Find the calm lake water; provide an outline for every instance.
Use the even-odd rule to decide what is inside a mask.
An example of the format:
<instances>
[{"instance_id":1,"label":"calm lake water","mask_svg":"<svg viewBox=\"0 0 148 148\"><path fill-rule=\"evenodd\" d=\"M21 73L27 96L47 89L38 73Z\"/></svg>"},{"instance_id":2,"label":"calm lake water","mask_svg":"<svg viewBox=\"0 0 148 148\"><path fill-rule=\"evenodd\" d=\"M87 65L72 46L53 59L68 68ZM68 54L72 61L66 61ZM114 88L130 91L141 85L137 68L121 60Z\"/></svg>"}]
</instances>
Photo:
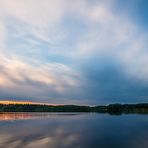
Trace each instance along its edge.
<instances>
[{"instance_id":1,"label":"calm lake water","mask_svg":"<svg viewBox=\"0 0 148 148\"><path fill-rule=\"evenodd\" d=\"M148 115L128 115L114 116L106 114L86 113L0 113L0 148L148 148Z\"/></svg>"}]
</instances>

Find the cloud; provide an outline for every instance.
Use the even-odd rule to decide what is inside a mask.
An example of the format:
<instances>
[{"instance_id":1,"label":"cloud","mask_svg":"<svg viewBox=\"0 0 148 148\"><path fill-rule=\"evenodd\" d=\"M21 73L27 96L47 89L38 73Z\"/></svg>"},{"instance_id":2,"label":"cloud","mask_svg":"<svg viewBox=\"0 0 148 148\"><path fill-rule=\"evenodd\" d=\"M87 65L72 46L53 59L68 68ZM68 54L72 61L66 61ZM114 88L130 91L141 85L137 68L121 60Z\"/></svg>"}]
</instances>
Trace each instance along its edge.
<instances>
[{"instance_id":1,"label":"cloud","mask_svg":"<svg viewBox=\"0 0 148 148\"><path fill-rule=\"evenodd\" d=\"M0 20L0 52L4 52L3 51L5 47L6 33L6 29L3 22Z\"/></svg>"},{"instance_id":2,"label":"cloud","mask_svg":"<svg viewBox=\"0 0 148 148\"><path fill-rule=\"evenodd\" d=\"M118 59L117 63L122 63L124 69L127 73L127 75L131 75L134 79L139 79L142 81L148 80L147 74L148 70L147 66L148 53L146 49L147 48L147 44L146 42L148 38L147 32L144 32L138 25L134 23L128 15L121 12L117 13L116 11L113 11L113 8L109 7L109 5L105 3L99 3L98 5L85 7L85 10L83 15L83 21L87 21L89 22L91 27L89 27L87 31L79 37L77 44L76 42L76 47L74 47L78 50L74 53L81 61L81 58L87 59L87 57L94 56L98 55L98 60L100 56L106 57L104 56L110 56L115 59Z\"/></svg>"},{"instance_id":3,"label":"cloud","mask_svg":"<svg viewBox=\"0 0 148 148\"><path fill-rule=\"evenodd\" d=\"M72 101L73 100L91 102L102 100L106 101L111 100L115 97L122 100L124 95L129 98L133 98L136 96L130 88L131 85L135 85L138 93L136 95L141 97L141 92L144 99L148 94L146 94L148 77L148 69L147 65L148 59L147 45L148 33L138 24L126 13L117 9L116 1L105 1L101 0L97 1L80 0L72 1L54 0L56 1L46 0L43 3L39 0L15 0L11 2L7 0L2 0L0 3L0 56L0 90L3 96L24 97L27 93L30 98L36 97L41 98L61 98ZM140 87L137 85L140 81ZM116 74L117 78L114 77Z\"/></svg>"},{"instance_id":4,"label":"cloud","mask_svg":"<svg viewBox=\"0 0 148 148\"><path fill-rule=\"evenodd\" d=\"M64 93L70 88L76 87L79 83L78 81L79 77L79 73L62 64L56 63L45 63L47 64L38 63L30 64L22 61L16 58L10 59L3 58L3 62L1 58L1 62L0 67L1 67L0 76L0 84L1 92L3 89L3 93L6 95L7 93L13 95L17 95L15 94L25 97L26 93L28 96L35 97L39 95L39 96L43 97L43 96L47 98L52 96L52 94L56 94L59 95Z\"/></svg>"},{"instance_id":5,"label":"cloud","mask_svg":"<svg viewBox=\"0 0 148 148\"><path fill-rule=\"evenodd\" d=\"M30 25L31 26L39 28L46 28L50 25L54 23L59 22L60 19L62 15L61 2L62 1L57 0L53 1L49 0L44 0L46 1L42 2L39 0L35 1L35 0L28 1L30 0L23 1L15 0L12 2L11 2L8 0L2 0L1 2L1 6L3 9L7 14L8 15L14 17L19 20L25 22L25 23ZM36 2L36 6L35 4Z\"/></svg>"}]
</instances>

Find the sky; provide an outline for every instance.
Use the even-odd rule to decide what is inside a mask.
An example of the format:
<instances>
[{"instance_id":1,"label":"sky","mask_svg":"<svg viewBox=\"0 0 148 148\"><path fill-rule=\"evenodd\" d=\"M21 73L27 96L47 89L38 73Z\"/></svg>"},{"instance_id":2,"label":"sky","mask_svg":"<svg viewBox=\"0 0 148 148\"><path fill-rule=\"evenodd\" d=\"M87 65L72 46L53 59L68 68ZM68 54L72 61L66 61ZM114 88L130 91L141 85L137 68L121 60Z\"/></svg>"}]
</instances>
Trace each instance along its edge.
<instances>
[{"instance_id":1,"label":"sky","mask_svg":"<svg viewBox=\"0 0 148 148\"><path fill-rule=\"evenodd\" d=\"M10 100L43 102L65 104L95 104L124 103L148 102L148 48L148 0L126 0L122 1L118 0L1 0L0 3L0 100Z\"/></svg>"}]
</instances>

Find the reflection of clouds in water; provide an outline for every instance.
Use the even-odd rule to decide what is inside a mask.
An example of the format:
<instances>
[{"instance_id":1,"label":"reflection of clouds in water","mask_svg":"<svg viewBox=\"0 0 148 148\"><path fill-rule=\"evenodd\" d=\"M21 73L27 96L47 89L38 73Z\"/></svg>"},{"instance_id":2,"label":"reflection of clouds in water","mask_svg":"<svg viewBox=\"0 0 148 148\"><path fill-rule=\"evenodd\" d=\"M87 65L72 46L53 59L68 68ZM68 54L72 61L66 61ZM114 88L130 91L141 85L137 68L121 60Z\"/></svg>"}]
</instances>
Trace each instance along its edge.
<instances>
[{"instance_id":1,"label":"reflection of clouds in water","mask_svg":"<svg viewBox=\"0 0 148 148\"><path fill-rule=\"evenodd\" d=\"M45 148L50 146L52 148L64 147L62 148L67 147L73 147L71 146L76 144L76 141L80 140L79 139L79 135L68 135L64 137L62 136L64 135L55 135L55 138L54 136L52 137L47 137L40 139L32 141L31 141L23 146L26 147L32 148L36 147L39 148L44 147L45 147Z\"/></svg>"},{"instance_id":2,"label":"reflection of clouds in water","mask_svg":"<svg viewBox=\"0 0 148 148\"><path fill-rule=\"evenodd\" d=\"M130 143L129 147L136 148L136 147L139 148L148 148L148 139L147 141L148 136L148 132L142 133L138 132L135 137L135 134L134 137L130 142Z\"/></svg>"},{"instance_id":3,"label":"reflection of clouds in water","mask_svg":"<svg viewBox=\"0 0 148 148\"><path fill-rule=\"evenodd\" d=\"M92 114L81 114L83 115L68 116L62 115L55 118L50 118L26 120L17 120L13 122L6 121L0 122L0 148L49 148L47 147L54 148L91 148L91 147L95 148L102 147L100 148L116 147L123 148L127 147L134 148L147 148L148 146L147 137L148 129L147 125L148 121L144 116L134 115L124 116L115 116Z\"/></svg>"},{"instance_id":4,"label":"reflection of clouds in water","mask_svg":"<svg viewBox=\"0 0 148 148\"><path fill-rule=\"evenodd\" d=\"M0 122L0 131L1 129L0 137L4 137L0 139L0 147L13 148L21 147L22 148L34 148L34 147L38 148L45 147L45 148L50 146L51 148L62 147L71 147L76 144L79 139L79 133L70 133L74 130L70 130L70 126L72 123L70 125L65 124L66 121L70 122L78 120L83 116L83 118L87 115L85 114L73 113L65 114L67 113L62 113L48 114L43 117L39 117L43 114L41 113L37 113L36 115L38 118L32 118L32 120L17 120L13 122L6 121ZM27 117L27 119L31 117L31 112L30 115L26 116L24 115L23 117ZM20 113L20 117L22 118L22 115ZM18 116L19 119L19 115L15 115Z\"/></svg>"},{"instance_id":5,"label":"reflection of clouds in water","mask_svg":"<svg viewBox=\"0 0 148 148\"><path fill-rule=\"evenodd\" d=\"M74 147L72 146L76 145L77 141L79 141L79 138L80 136L76 134L71 135L70 133L66 133L66 129L59 128L52 131L47 135L43 133L36 133L35 132L36 136L30 132L29 134L31 134L29 140L26 136L22 137L22 134L19 138L19 136L12 133L12 135L4 138L0 140L0 146L5 146L7 148L26 148L46 148L50 146L50 148L70 147Z\"/></svg>"}]
</instances>

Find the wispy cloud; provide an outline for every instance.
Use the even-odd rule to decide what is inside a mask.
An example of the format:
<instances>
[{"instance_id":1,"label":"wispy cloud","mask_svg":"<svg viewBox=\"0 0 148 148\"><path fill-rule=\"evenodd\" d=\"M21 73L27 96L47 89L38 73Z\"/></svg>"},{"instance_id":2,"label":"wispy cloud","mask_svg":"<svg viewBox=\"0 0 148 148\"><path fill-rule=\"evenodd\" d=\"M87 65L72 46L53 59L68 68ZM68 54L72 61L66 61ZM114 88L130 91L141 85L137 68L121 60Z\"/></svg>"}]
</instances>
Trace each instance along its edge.
<instances>
[{"instance_id":1,"label":"wispy cloud","mask_svg":"<svg viewBox=\"0 0 148 148\"><path fill-rule=\"evenodd\" d=\"M82 1L62 0L44 0L44 2L39 0L15 0L11 1L7 0L1 0L0 3L0 87L1 96L11 97L25 97L26 93L30 98L52 98L50 97L69 99L69 101L76 100L87 102L92 102L109 101L113 98L118 98L123 100L123 96L130 98L134 98L133 90L129 89L131 85L135 84L139 94L136 95L145 98L148 94L146 92L148 84L148 69L147 65L148 61L147 42L148 36L148 32L145 30L128 15L128 11L124 12L119 10L115 0L109 1L100 0L96 1L80 0ZM140 81L140 88L137 86ZM108 75L105 73L111 73Z\"/></svg>"}]
</instances>

